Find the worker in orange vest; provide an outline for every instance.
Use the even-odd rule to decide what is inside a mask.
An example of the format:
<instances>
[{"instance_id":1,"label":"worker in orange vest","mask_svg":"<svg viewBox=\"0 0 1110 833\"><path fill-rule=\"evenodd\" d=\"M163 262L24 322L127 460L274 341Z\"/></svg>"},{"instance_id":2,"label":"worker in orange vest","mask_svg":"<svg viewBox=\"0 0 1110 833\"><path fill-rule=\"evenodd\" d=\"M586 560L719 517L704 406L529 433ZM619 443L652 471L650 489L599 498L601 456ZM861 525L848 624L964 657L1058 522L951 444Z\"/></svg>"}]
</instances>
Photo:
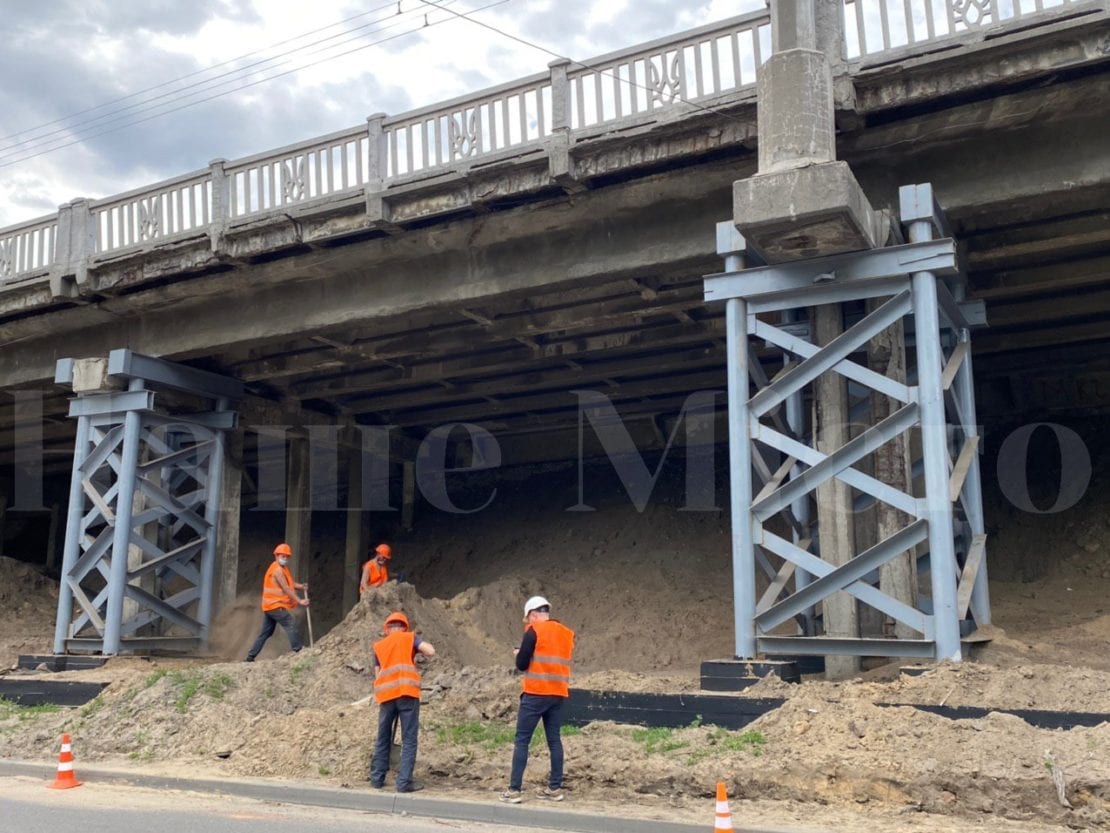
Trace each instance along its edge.
<instances>
[{"instance_id":1,"label":"worker in orange vest","mask_svg":"<svg viewBox=\"0 0 1110 833\"><path fill-rule=\"evenodd\" d=\"M435 655L434 646L411 631L408 619L403 612L397 611L387 617L383 626L384 638L374 643L373 648L375 667L375 698L379 705L378 730L369 779L373 787L382 789L389 766L390 750L394 725L399 719L402 733L402 748L400 764L396 777L396 791L402 793L421 791L424 785L412 779L417 751L420 697L420 674L415 664L416 653L431 657Z\"/></svg>"},{"instance_id":2,"label":"worker in orange vest","mask_svg":"<svg viewBox=\"0 0 1110 833\"><path fill-rule=\"evenodd\" d=\"M388 544L380 543L374 550L375 555L365 562L362 571L359 590L360 595L370 588L384 585L388 580L388 570L386 564L391 558L391 548Z\"/></svg>"},{"instance_id":3,"label":"worker in orange vest","mask_svg":"<svg viewBox=\"0 0 1110 833\"><path fill-rule=\"evenodd\" d=\"M564 756L561 733L564 706L569 696L569 686L575 639L574 631L550 617L550 604L543 596L534 596L525 603L525 631L520 647L514 650L517 670L524 672L523 687L518 715L509 788L499 796L501 801L514 804L521 802L523 780L531 739L541 718L550 755L550 770L548 784L538 795L542 798L553 801L562 801L564 797L562 788Z\"/></svg>"},{"instance_id":4,"label":"worker in orange vest","mask_svg":"<svg viewBox=\"0 0 1110 833\"><path fill-rule=\"evenodd\" d=\"M280 624L286 633L293 653L299 652L303 646L294 617L290 611L298 607L308 607L309 599L297 597L296 590L308 590L308 584L295 582L287 564L292 551L288 543L281 543L274 548L275 559L265 573L261 605L264 617L261 631L244 661L253 662L275 630L276 626Z\"/></svg>"}]
</instances>

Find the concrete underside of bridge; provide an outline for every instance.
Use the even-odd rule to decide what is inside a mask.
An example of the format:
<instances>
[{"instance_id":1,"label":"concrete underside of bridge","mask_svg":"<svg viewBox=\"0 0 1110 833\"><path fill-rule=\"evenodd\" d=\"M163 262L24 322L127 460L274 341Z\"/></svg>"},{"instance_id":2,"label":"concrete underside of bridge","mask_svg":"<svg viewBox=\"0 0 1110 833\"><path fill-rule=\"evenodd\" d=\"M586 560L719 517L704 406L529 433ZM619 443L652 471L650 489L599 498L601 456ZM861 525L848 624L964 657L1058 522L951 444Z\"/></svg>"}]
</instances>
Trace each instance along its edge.
<instances>
[{"instance_id":1,"label":"concrete underside of bridge","mask_svg":"<svg viewBox=\"0 0 1110 833\"><path fill-rule=\"evenodd\" d=\"M248 385L245 424L392 424L414 442L435 426L460 421L479 423L500 438L506 465L573 458L577 452L578 389L601 390L617 405L641 449L661 448L685 398L695 391L725 388L723 310L702 303L702 275L722 270L715 252L714 224L731 216L731 183L755 171L755 97L724 108L576 144L572 174L555 182L544 164L521 161L397 187L387 195L388 221L369 221L362 198L336 202L326 214L287 215L230 228L214 252L207 237L152 250L146 257L98 261L82 291L61 300L40 286L0 296L0 380L6 389L50 389L42 417L49 493L64 494L74 437L64 394L50 385L57 357L102 355L121 346L236 376ZM1080 26L1062 25L1036 42L986 45L946 61L928 56L856 74L852 99L841 103L838 156L850 163L875 207L894 205L899 184L932 182L960 241L973 295L986 301L989 327L974 338L980 417L987 422L1060 414L1089 415L1110 409L1110 92L1107 25ZM14 416L11 401L0 403L0 464L11 478Z\"/></svg>"}]
</instances>

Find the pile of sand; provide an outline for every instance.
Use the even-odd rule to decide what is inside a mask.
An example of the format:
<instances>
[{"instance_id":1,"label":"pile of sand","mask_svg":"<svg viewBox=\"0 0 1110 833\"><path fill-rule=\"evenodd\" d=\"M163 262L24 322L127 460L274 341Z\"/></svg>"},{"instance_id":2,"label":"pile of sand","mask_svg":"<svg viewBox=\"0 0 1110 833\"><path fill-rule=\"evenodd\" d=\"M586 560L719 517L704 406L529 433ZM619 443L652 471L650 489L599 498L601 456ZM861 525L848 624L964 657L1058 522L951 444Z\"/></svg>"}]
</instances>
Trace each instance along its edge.
<instances>
[{"instance_id":1,"label":"pile of sand","mask_svg":"<svg viewBox=\"0 0 1110 833\"><path fill-rule=\"evenodd\" d=\"M54 628L57 610L58 584L34 566L0 555L0 668L6 668L15 664L19 654L37 653L42 654L51 653Z\"/></svg>"},{"instance_id":2,"label":"pile of sand","mask_svg":"<svg viewBox=\"0 0 1110 833\"><path fill-rule=\"evenodd\" d=\"M677 692L695 690L699 661L731 652L731 589L727 521L724 512L682 512L680 486L668 468L661 478L663 500L638 513L618 487L597 475L586 486L593 512L557 512L578 502L577 472L552 470L527 482L505 485L496 511L468 516L420 516L415 533L394 538L394 566L414 583L395 583L370 594L325 635L319 625L315 646L293 656L278 632L256 664L114 660L101 669L62 677L111 681L101 698L82 709L0 726L0 755L42 759L63 726L74 734L84 760L175 761L215 773L330 779L362 786L376 726L370 649L388 612L404 609L419 633L437 647L437 657L425 663L419 772L436 790L495 791L506 784L519 680L511 669L511 650L521 638L521 603L536 592L549 596L556 616L579 632L574 678L578 687ZM1065 551L1036 583L994 582L995 619L1005 632L973 662L935 668L913 678L880 668L851 683L765 681L747 694L785 697L786 705L753 723L748 734L703 726L653 734L609 723L593 723L567 739L568 784L575 800L701 802L717 780L729 780L734 796L854 807L872 805L977 818L985 814L1089 828L1110 825L1110 723L1065 731L1037 730L1015 717L995 713L979 720L953 720L890 704L911 703L1110 712L1110 661L1106 660L1105 606L1110 580L1102 579L1102 560L1110 548L1110 528L1094 515L1071 528L1078 552ZM217 621L215 651L232 660L244 655L261 621L256 590L246 586L244 596ZM1070 810L1059 802L1047 762L1064 772ZM317 623L329 621L338 598L333 588L322 594ZM546 766L542 750L528 771L529 786L541 782ZM1000 535L998 556L1021 542ZM1108 488L1091 496L1096 503L1110 497ZM314 555L305 571L317 580Z\"/></svg>"}]
</instances>

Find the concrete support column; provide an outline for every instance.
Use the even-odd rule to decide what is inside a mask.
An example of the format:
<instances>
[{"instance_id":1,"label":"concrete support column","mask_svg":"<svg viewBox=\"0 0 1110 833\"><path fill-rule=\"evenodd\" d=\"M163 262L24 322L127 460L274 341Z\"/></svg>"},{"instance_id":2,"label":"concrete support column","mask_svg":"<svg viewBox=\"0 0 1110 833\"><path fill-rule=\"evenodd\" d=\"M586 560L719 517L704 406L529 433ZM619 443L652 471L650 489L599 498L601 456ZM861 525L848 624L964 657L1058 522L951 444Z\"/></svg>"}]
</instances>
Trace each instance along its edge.
<instances>
[{"instance_id":1,"label":"concrete support column","mask_svg":"<svg viewBox=\"0 0 1110 833\"><path fill-rule=\"evenodd\" d=\"M905 329L902 321L898 321L868 343L868 366L877 373L902 383L907 382L905 339ZM905 434L900 434L875 452L873 457L874 475L877 479L908 494L912 493L911 482L911 462ZM907 551L880 567L880 591L908 605L916 607L916 562L912 552ZM908 519L899 509L877 500L875 509L876 541L882 541L908 525ZM873 390L870 396L871 424L875 424L890 416L895 410L891 398ZM894 621L894 637L901 639L924 638L901 622ZM878 303L873 300L869 303L869 311L877 307Z\"/></svg>"},{"instance_id":2,"label":"concrete support column","mask_svg":"<svg viewBox=\"0 0 1110 833\"><path fill-rule=\"evenodd\" d=\"M292 547L293 555L288 563L296 582L306 582L311 542L310 457L310 444L307 438L294 436L289 439L287 474L285 540Z\"/></svg>"},{"instance_id":3,"label":"concrete support column","mask_svg":"<svg viewBox=\"0 0 1110 833\"><path fill-rule=\"evenodd\" d=\"M402 528L406 531L411 531L414 527L415 497L415 461L404 461L402 473Z\"/></svg>"},{"instance_id":4,"label":"concrete support column","mask_svg":"<svg viewBox=\"0 0 1110 833\"><path fill-rule=\"evenodd\" d=\"M51 506L50 522L45 557L45 568L52 571L57 566L58 544L58 534L62 518L61 507L60 503L54 501Z\"/></svg>"},{"instance_id":5,"label":"concrete support column","mask_svg":"<svg viewBox=\"0 0 1110 833\"><path fill-rule=\"evenodd\" d=\"M241 505L244 433L241 427L225 433L224 461L222 475L219 522L216 549L216 557L213 593L215 607L213 615L232 604L236 598L239 564Z\"/></svg>"},{"instance_id":6,"label":"concrete support column","mask_svg":"<svg viewBox=\"0 0 1110 833\"><path fill-rule=\"evenodd\" d=\"M361 451L361 444L356 442L348 451L348 492L346 526L346 540L343 576L343 613L350 611L359 600L359 584L362 562L366 552L366 540L364 518L364 496Z\"/></svg>"},{"instance_id":7,"label":"concrete support column","mask_svg":"<svg viewBox=\"0 0 1110 833\"><path fill-rule=\"evenodd\" d=\"M847 563L855 553L854 519L850 488L839 479L834 478L817 488L820 551L824 561L837 566ZM815 381L815 414L814 427L817 450L829 455L849 441L849 415L846 380L838 374L826 372ZM859 636L859 619L856 598L845 592L839 592L824 600L824 629L827 637L854 638ZM814 337L816 345L825 346L844 331L840 305L823 305L815 308L813 314ZM859 658L852 656L828 656L826 660L826 674L829 679L841 679L857 673L860 668Z\"/></svg>"}]
</instances>

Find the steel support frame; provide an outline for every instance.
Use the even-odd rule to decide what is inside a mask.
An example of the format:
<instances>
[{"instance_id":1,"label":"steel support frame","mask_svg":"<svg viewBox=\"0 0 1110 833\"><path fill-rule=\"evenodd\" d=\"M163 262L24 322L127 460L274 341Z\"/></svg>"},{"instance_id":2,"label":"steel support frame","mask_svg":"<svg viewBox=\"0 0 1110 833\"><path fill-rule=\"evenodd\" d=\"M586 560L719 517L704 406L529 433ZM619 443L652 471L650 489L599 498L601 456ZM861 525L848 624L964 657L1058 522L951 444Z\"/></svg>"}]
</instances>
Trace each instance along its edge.
<instances>
[{"instance_id":1,"label":"steel support frame","mask_svg":"<svg viewBox=\"0 0 1110 833\"><path fill-rule=\"evenodd\" d=\"M929 184L901 189L902 219L911 242L902 245L794 263L746 268L744 239L726 224L718 226L718 253L726 257L725 273L705 277L705 301L726 301L735 641L736 658L802 654L929 657L938 660L961 658L961 619L967 606L977 626L990 623L984 551L985 539L978 454L955 467L961 449L978 449L968 318L961 313L974 305L964 299L954 240L933 238L947 229ZM860 493L856 500L879 500L896 506L908 515L908 526L839 567L819 558L813 524L797 524L818 484L836 477ZM894 414L826 455L808 443L802 428L802 395L817 377L837 372L853 383L895 399L901 406ZM813 612L834 592L847 592L921 634L921 639L833 639L812 633ZM921 432L925 494L916 498L877 480L854 467L876 448L907 431ZM916 384L893 383L854 360L861 348L893 322L904 317L917 359ZM879 566L925 540L929 549L931 594L923 594L916 609L878 590ZM817 347L805 339L797 308L868 299L888 299L827 346ZM771 382L753 359L749 340L752 335L781 350L790 365ZM756 567L766 568L772 556L781 564L757 606ZM793 518L791 542L767 526L781 513ZM802 623L800 637L771 632L793 618ZM789 434L778 415L785 404ZM763 482L757 495L754 478ZM970 529L970 540L958 537Z\"/></svg>"},{"instance_id":2,"label":"steel support frame","mask_svg":"<svg viewBox=\"0 0 1110 833\"><path fill-rule=\"evenodd\" d=\"M213 612L214 577L226 430L236 424L231 402L242 394L236 381L124 350L111 353L108 374L127 382L127 392L78 394L71 402L70 415L78 418L54 639L54 652L93 651L108 655L158 648L187 650L207 644ZM212 412L177 416L155 411L156 392L146 388L151 383L211 399ZM72 380L72 360L60 360L57 380L65 385ZM140 583L156 580L145 589Z\"/></svg>"}]
</instances>

